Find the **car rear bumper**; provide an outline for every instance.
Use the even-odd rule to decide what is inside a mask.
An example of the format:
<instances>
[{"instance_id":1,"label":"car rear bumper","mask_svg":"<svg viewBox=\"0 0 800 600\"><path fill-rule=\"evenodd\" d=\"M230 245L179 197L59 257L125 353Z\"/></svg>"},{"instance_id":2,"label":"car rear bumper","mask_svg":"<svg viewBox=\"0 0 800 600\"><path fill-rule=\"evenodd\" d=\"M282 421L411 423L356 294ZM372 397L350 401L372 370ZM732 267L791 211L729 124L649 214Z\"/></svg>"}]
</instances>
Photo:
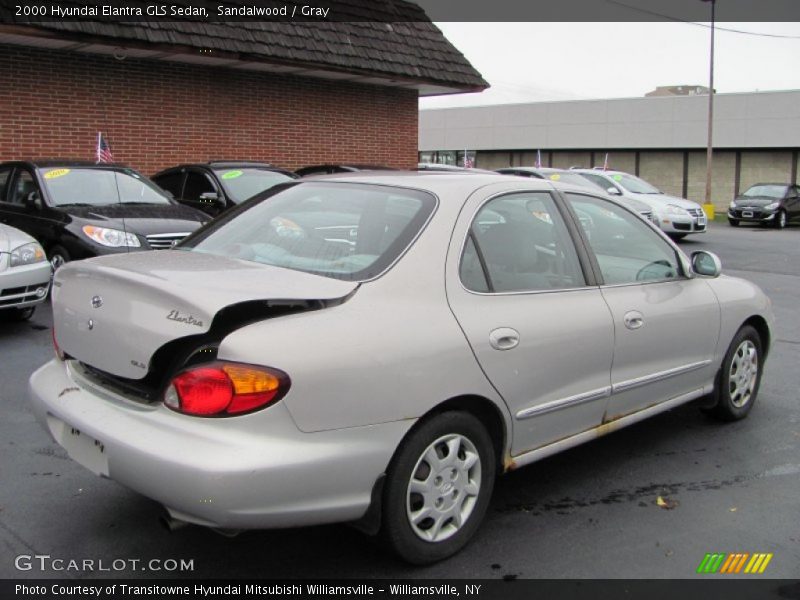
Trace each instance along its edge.
<instances>
[{"instance_id":1,"label":"car rear bumper","mask_svg":"<svg viewBox=\"0 0 800 600\"><path fill-rule=\"evenodd\" d=\"M7 268L0 272L0 309L13 308L23 308L35 305L45 301L50 283L50 265L47 261L28 265Z\"/></svg>"},{"instance_id":2,"label":"car rear bumper","mask_svg":"<svg viewBox=\"0 0 800 600\"><path fill-rule=\"evenodd\" d=\"M206 526L229 529L276 528L355 520L367 511L374 482L384 472L397 446L415 421L411 420L307 434L298 430L283 402L251 415L227 418L200 418L181 415L161 405L140 404L100 388L85 379L73 361L61 362L54 359L32 374L29 389L34 412L41 423L74 460L101 476L108 477L164 505L174 518Z\"/></svg>"}]
</instances>

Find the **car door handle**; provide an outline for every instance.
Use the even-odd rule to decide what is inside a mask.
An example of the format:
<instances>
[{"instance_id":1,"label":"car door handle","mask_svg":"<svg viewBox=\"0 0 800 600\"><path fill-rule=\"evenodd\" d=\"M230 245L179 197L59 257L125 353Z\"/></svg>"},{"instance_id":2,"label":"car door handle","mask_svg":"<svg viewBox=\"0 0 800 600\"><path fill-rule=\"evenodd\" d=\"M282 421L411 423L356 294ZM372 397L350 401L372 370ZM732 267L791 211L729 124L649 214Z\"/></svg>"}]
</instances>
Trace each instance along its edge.
<instances>
[{"instance_id":1,"label":"car door handle","mask_svg":"<svg viewBox=\"0 0 800 600\"><path fill-rule=\"evenodd\" d=\"M630 311L624 315L624 323L627 328L633 330L637 329L642 327L644 323L643 315L637 311Z\"/></svg>"},{"instance_id":2,"label":"car door handle","mask_svg":"<svg viewBox=\"0 0 800 600\"><path fill-rule=\"evenodd\" d=\"M518 345L520 340L519 333L514 329L506 327L501 327L490 332L489 337L490 344L494 349L501 350L507 350L512 349Z\"/></svg>"}]
</instances>

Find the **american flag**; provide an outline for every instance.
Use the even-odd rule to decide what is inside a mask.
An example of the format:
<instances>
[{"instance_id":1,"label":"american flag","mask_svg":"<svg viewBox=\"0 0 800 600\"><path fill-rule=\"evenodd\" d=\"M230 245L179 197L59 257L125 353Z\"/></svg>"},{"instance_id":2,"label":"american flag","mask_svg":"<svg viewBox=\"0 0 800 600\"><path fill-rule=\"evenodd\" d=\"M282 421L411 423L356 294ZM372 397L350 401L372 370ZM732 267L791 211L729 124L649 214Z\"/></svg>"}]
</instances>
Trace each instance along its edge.
<instances>
[{"instance_id":1,"label":"american flag","mask_svg":"<svg viewBox=\"0 0 800 600\"><path fill-rule=\"evenodd\" d=\"M108 141L104 138L102 133L98 132L98 136L96 152L96 159L98 163L110 163L114 162L113 156Z\"/></svg>"},{"instance_id":2,"label":"american flag","mask_svg":"<svg viewBox=\"0 0 800 600\"><path fill-rule=\"evenodd\" d=\"M465 149L464 156L464 168L466 168L470 169L474 167L474 160L469 156L467 151Z\"/></svg>"}]
</instances>

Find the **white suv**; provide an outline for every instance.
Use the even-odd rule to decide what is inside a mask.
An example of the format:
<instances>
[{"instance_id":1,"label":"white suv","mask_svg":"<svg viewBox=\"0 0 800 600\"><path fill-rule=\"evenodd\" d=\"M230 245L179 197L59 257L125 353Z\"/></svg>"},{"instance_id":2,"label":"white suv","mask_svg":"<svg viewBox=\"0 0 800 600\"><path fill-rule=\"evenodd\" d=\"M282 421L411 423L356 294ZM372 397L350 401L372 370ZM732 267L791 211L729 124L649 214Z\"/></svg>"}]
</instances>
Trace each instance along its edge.
<instances>
[{"instance_id":1,"label":"white suv","mask_svg":"<svg viewBox=\"0 0 800 600\"><path fill-rule=\"evenodd\" d=\"M627 199L633 199L645 202L652 208L654 221L664 232L674 239L680 239L691 233L702 233L706 231L707 223L704 211L698 203L685 199L667 195L642 179L630 174L618 171L587 169L574 169L580 174L623 202Z\"/></svg>"}]
</instances>

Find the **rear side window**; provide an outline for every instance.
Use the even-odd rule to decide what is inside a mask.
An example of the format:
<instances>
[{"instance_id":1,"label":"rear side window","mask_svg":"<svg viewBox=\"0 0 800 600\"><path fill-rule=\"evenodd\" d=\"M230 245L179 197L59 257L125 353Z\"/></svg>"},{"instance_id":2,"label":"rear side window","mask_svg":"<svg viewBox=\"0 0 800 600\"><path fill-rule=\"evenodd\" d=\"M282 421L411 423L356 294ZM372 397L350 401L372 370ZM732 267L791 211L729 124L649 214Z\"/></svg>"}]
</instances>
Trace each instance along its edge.
<instances>
[{"instance_id":1,"label":"rear side window","mask_svg":"<svg viewBox=\"0 0 800 600\"><path fill-rule=\"evenodd\" d=\"M435 208L436 198L426 192L376 185L324 182L306 182L282 189L276 193L266 192L260 201L254 199L229 217L217 222L182 244L181 249L204 252L308 272L339 279L361 281L376 277L392 264L417 236Z\"/></svg>"},{"instance_id":2,"label":"rear side window","mask_svg":"<svg viewBox=\"0 0 800 600\"><path fill-rule=\"evenodd\" d=\"M546 192L512 193L493 199L483 206L474 219L460 265L460 274L463 285L468 289L478 292L517 292L565 289L585 286L585 281L572 240L552 197Z\"/></svg>"}]
</instances>

